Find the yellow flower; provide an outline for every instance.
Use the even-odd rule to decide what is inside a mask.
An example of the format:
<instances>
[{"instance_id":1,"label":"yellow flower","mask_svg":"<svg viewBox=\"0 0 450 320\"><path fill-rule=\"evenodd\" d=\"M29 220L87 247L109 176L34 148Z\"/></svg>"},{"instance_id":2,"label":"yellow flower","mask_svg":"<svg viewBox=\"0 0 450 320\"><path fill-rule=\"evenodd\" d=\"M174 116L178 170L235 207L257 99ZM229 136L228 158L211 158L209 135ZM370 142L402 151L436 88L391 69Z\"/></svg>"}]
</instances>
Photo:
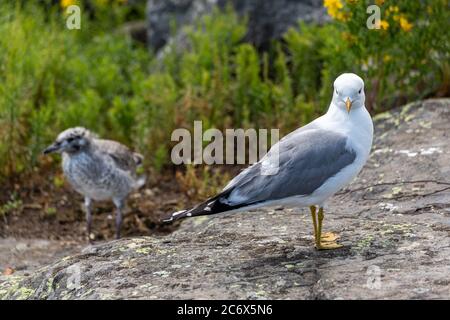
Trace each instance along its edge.
<instances>
[{"instance_id":1,"label":"yellow flower","mask_svg":"<svg viewBox=\"0 0 450 320\"><path fill-rule=\"evenodd\" d=\"M351 16L351 13L349 12L338 12L336 16L336 20L343 21L344 21L344 22L349 20Z\"/></svg>"},{"instance_id":2,"label":"yellow flower","mask_svg":"<svg viewBox=\"0 0 450 320\"><path fill-rule=\"evenodd\" d=\"M387 12L399 12L399 7L397 6L389 6L387 10Z\"/></svg>"},{"instance_id":3,"label":"yellow flower","mask_svg":"<svg viewBox=\"0 0 450 320\"><path fill-rule=\"evenodd\" d=\"M400 17L400 26L404 31L408 32L412 29L413 25L404 17Z\"/></svg>"},{"instance_id":4,"label":"yellow flower","mask_svg":"<svg viewBox=\"0 0 450 320\"><path fill-rule=\"evenodd\" d=\"M385 30L387 30L389 27L389 23L385 20L380 20L379 24L379 28Z\"/></svg>"},{"instance_id":5,"label":"yellow flower","mask_svg":"<svg viewBox=\"0 0 450 320\"><path fill-rule=\"evenodd\" d=\"M327 9L328 14L332 17L338 20L345 20L344 14L340 11L343 7L343 3L339 0L324 0L324 7L328 8Z\"/></svg>"},{"instance_id":6,"label":"yellow flower","mask_svg":"<svg viewBox=\"0 0 450 320\"><path fill-rule=\"evenodd\" d=\"M75 4L76 2L76 0L60 0L60 6L64 9L70 6Z\"/></svg>"},{"instance_id":7,"label":"yellow flower","mask_svg":"<svg viewBox=\"0 0 450 320\"><path fill-rule=\"evenodd\" d=\"M389 55L384 55L383 60L385 63L386 63L392 60L392 57Z\"/></svg>"},{"instance_id":8,"label":"yellow flower","mask_svg":"<svg viewBox=\"0 0 450 320\"><path fill-rule=\"evenodd\" d=\"M343 5L341 1L339 0L324 0L324 7L326 7L328 9L342 9L343 7Z\"/></svg>"}]
</instances>

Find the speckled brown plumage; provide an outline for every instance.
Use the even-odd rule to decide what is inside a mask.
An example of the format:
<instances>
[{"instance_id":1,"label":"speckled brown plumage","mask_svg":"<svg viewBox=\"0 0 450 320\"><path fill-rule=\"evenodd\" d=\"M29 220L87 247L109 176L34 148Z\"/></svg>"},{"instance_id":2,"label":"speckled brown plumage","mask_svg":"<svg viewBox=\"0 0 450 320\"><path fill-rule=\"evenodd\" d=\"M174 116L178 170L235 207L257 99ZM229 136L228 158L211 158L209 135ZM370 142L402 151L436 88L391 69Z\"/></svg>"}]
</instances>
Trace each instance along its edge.
<instances>
[{"instance_id":1,"label":"speckled brown plumage","mask_svg":"<svg viewBox=\"0 0 450 320\"><path fill-rule=\"evenodd\" d=\"M128 195L134 190L142 186L145 182L145 177L137 177L136 170L143 160L143 156L132 151L127 147L115 141L100 139L85 128L77 127L68 129L59 134L55 142L44 151L44 153L59 152L63 157L62 165L64 174L74 189L85 197L85 202L88 231L90 238L91 222L91 206L92 200L112 200L117 207L116 226L116 238L120 237L120 229L122 221L122 209Z\"/></svg>"}]
</instances>

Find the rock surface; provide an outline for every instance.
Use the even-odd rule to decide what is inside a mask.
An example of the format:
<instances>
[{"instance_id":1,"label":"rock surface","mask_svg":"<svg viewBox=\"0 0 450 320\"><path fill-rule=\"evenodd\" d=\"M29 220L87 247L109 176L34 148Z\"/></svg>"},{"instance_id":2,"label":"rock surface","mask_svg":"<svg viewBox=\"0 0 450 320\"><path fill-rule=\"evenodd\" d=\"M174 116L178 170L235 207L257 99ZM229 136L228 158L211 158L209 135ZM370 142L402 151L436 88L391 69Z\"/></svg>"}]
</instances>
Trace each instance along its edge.
<instances>
[{"instance_id":1,"label":"rock surface","mask_svg":"<svg viewBox=\"0 0 450 320\"><path fill-rule=\"evenodd\" d=\"M248 32L246 41L253 43L260 48L264 48L269 44L271 40L280 38L287 30L289 27L297 24L299 20L320 22L326 20L326 10L324 9L322 0L279 0L275 1L271 0L148 0L147 5L147 30L148 44L153 50L157 51L166 45L172 36L179 42L183 42L183 38L179 36L179 31L182 26L190 24L201 16L212 11L213 6L217 6L223 9L229 2L239 15L248 17ZM175 25L175 34L171 33Z\"/></svg>"},{"instance_id":2,"label":"rock surface","mask_svg":"<svg viewBox=\"0 0 450 320\"><path fill-rule=\"evenodd\" d=\"M73 241L50 240L33 238L31 239L19 239L10 237L2 238L0 236L0 274L6 270L10 269L14 274L27 275L41 266L62 258L66 256L80 252L83 247L79 242Z\"/></svg>"},{"instance_id":3,"label":"rock surface","mask_svg":"<svg viewBox=\"0 0 450 320\"><path fill-rule=\"evenodd\" d=\"M338 194L328 204L324 225L325 231L332 230L340 234L344 248L332 251L316 251L312 245L312 225L307 209L268 209L239 214L197 218L185 221L179 230L166 237L124 239L86 248L80 254L68 257L36 271L29 276L0 276L0 299L108 299L119 298L142 299L199 299L203 298L222 299L238 298L249 299L421 299L450 299L450 98L414 103L377 117L374 148L370 159L360 175L349 187Z\"/></svg>"}]
</instances>

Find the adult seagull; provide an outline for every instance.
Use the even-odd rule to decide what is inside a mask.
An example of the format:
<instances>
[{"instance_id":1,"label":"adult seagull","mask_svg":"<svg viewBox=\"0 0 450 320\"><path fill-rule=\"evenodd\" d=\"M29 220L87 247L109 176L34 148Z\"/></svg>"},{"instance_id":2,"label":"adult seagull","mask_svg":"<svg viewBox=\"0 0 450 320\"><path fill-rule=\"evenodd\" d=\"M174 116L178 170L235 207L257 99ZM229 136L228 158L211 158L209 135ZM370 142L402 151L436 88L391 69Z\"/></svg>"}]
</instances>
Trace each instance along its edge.
<instances>
[{"instance_id":1,"label":"adult seagull","mask_svg":"<svg viewBox=\"0 0 450 320\"><path fill-rule=\"evenodd\" d=\"M265 206L280 205L290 207L300 207L309 206L311 213L314 229L315 245L317 249L335 249L343 246L336 242L338 236L332 233L322 233L322 224L324 217L324 202L350 182L359 173L369 156L373 137L373 125L372 120L365 106L364 82L358 75L350 73L344 73L335 80L333 96L327 113L308 124L292 132L276 143L260 161L247 168L229 182L222 192L189 210L184 210L173 213L166 221L171 221L187 217L216 214L218 213L244 211Z\"/></svg>"}]
</instances>

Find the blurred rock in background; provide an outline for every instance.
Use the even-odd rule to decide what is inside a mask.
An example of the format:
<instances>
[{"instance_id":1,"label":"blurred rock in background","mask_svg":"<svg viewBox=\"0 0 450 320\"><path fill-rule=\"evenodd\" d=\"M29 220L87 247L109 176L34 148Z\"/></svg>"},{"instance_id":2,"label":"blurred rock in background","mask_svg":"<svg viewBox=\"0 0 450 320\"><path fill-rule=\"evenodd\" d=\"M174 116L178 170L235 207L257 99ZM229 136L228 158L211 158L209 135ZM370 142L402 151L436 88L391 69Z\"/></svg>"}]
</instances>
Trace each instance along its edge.
<instances>
[{"instance_id":1,"label":"blurred rock in background","mask_svg":"<svg viewBox=\"0 0 450 320\"><path fill-rule=\"evenodd\" d=\"M156 52L165 46L170 40L172 35L183 48L183 35L179 33L181 27L192 23L201 16L212 11L215 5L223 9L230 3L237 13L248 18L248 32L245 40L253 44L260 50L268 49L271 40L278 39L286 32L289 27L297 24L299 20L321 22L328 20L322 0L200 0L147 0L147 34L149 47Z\"/></svg>"}]
</instances>

